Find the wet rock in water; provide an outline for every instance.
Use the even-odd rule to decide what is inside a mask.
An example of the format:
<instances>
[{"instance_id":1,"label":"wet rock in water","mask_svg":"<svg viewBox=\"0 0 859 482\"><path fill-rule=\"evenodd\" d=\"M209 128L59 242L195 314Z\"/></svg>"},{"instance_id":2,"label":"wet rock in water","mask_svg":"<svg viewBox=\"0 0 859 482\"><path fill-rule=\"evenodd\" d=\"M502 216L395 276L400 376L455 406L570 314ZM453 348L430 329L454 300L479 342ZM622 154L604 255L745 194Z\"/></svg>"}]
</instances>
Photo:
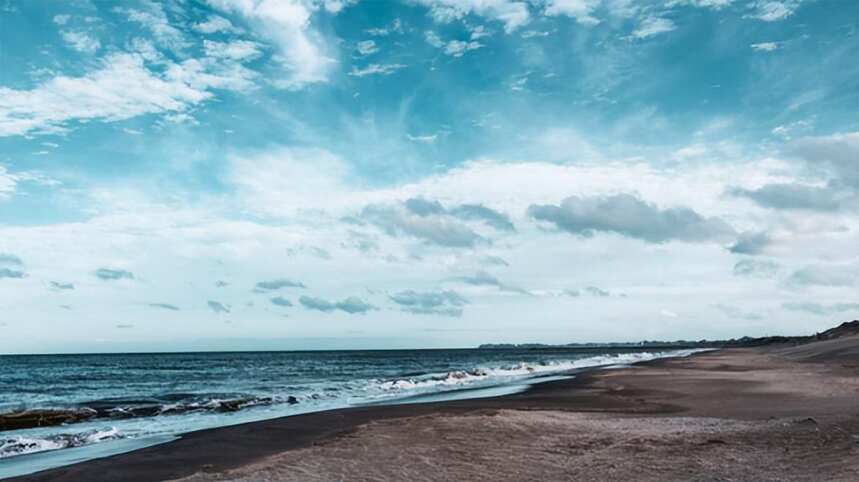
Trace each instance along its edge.
<instances>
[{"instance_id":1,"label":"wet rock in water","mask_svg":"<svg viewBox=\"0 0 859 482\"><path fill-rule=\"evenodd\" d=\"M64 410L54 410L44 409L19 411L0 414L0 430L10 430L52 426L83 421L98 415L96 411L88 408Z\"/></svg>"},{"instance_id":2,"label":"wet rock in water","mask_svg":"<svg viewBox=\"0 0 859 482\"><path fill-rule=\"evenodd\" d=\"M298 399L297 398L293 396L289 396L287 399L287 403L293 405L291 404L295 404L299 403Z\"/></svg>"}]
</instances>

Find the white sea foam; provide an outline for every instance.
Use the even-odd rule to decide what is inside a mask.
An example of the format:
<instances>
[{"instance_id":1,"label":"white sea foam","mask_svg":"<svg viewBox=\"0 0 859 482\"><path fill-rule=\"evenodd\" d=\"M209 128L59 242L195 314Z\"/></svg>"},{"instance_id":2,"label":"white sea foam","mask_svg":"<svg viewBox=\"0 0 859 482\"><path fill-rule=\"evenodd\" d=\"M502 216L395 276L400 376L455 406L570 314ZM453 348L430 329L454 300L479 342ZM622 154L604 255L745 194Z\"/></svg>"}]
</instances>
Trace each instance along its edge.
<instances>
[{"instance_id":1,"label":"white sea foam","mask_svg":"<svg viewBox=\"0 0 859 482\"><path fill-rule=\"evenodd\" d=\"M115 427L103 430L90 430L82 432L51 435L44 438L20 436L4 437L0 434L0 459L37 452L82 446L109 440L113 440L123 437Z\"/></svg>"}]
</instances>

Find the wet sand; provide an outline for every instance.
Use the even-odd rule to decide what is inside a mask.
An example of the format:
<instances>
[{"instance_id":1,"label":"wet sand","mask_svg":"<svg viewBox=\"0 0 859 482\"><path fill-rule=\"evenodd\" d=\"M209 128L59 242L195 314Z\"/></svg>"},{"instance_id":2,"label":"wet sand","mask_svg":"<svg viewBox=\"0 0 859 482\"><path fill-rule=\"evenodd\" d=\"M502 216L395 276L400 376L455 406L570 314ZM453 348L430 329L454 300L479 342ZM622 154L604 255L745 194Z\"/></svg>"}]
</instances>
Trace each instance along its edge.
<instances>
[{"instance_id":1,"label":"wet sand","mask_svg":"<svg viewBox=\"0 0 859 482\"><path fill-rule=\"evenodd\" d=\"M360 407L284 418L190 433L175 442L23 477L16 480L100 481L105 480L142 481L163 480L204 481L454 480L459 481L496 480L756 480L859 480L859 336L800 345L726 349L685 358L658 360L626 368L585 372L572 379L541 384L526 392L502 397L411 405Z\"/></svg>"}]
</instances>

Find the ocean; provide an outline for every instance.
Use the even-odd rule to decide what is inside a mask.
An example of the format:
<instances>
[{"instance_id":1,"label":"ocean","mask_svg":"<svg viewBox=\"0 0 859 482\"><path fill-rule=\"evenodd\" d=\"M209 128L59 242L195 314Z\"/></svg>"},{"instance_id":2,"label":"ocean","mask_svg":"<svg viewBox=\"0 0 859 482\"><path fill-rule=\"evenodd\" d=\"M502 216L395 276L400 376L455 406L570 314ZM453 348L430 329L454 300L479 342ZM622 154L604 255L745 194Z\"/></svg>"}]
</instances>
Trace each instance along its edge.
<instances>
[{"instance_id":1,"label":"ocean","mask_svg":"<svg viewBox=\"0 0 859 482\"><path fill-rule=\"evenodd\" d=\"M63 411L76 421L58 425L0 431L0 476L31 471L119 452L167 440L188 431L323 410L366 404L404 403L495 395L519 391L534 383L557 378L570 370L595 366L621 365L666 356L687 354L695 350L656 351L639 349L544 348L540 349L489 349L190 353L141 354L28 355L0 356L0 420L9 413L45 410Z\"/></svg>"}]
</instances>

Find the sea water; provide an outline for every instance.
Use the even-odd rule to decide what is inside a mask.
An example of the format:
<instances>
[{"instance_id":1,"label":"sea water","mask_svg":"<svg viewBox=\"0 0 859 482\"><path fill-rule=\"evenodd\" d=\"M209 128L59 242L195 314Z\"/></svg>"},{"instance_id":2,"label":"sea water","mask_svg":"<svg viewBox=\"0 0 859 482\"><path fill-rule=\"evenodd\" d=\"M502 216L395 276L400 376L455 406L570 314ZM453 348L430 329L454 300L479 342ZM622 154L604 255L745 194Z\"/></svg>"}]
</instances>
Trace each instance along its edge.
<instances>
[{"instance_id":1,"label":"sea water","mask_svg":"<svg viewBox=\"0 0 859 482\"><path fill-rule=\"evenodd\" d=\"M667 356L688 354L692 350L650 351L639 349L547 348L531 349L380 350L374 351L258 352L52 355L0 355L0 414L48 409L86 414L86 420L61 425L0 431L0 477L21 471L20 466L46 468L126 450L170 439L175 435L194 430L362 404L397 403L491 396L518 391L529 385L579 368L625 364Z\"/></svg>"}]
</instances>

